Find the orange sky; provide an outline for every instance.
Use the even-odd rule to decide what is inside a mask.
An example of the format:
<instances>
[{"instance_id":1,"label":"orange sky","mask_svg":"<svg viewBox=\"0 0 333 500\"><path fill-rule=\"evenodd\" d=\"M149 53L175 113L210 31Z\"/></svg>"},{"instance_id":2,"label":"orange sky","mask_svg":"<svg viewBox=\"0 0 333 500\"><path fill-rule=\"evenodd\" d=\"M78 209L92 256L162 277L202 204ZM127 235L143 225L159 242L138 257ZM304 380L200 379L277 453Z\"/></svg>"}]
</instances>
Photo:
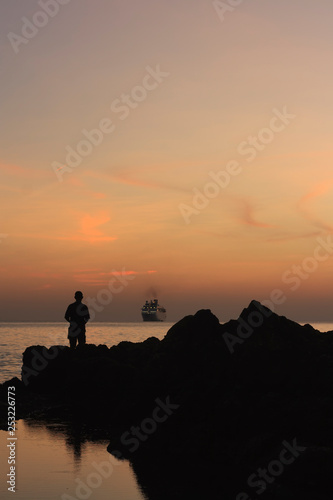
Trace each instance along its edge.
<instances>
[{"instance_id":1,"label":"orange sky","mask_svg":"<svg viewBox=\"0 0 333 500\"><path fill-rule=\"evenodd\" d=\"M0 190L1 194L0 248L2 279L0 318L4 321L60 320L76 289L81 289L95 311L97 321L139 321L142 302L157 293L172 322L203 307L212 309L222 322L237 315L252 299L267 300L277 288L285 298L275 309L299 321L333 321L330 286L333 278L333 256L329 244L333 232L332 209L333 181L331 135L332 78L331 59L333 5L328 1L245 1L220 18L211 1L97 0L93 2L73 0L62 6L53 18L36 14L44 9L33 0L24 0L2 6L0 47L2 59ZM24 19L47 23L43 27L27 29Z\"/></svg>"}]
</instances>

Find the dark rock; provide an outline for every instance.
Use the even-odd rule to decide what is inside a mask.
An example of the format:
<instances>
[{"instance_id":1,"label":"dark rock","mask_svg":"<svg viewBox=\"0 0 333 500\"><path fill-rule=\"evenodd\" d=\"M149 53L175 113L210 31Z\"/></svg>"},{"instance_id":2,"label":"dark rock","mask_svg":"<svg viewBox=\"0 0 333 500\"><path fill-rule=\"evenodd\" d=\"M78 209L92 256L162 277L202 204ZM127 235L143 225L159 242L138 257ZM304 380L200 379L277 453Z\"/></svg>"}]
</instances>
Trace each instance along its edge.
<instances>
[{"instance_id":1,"label":"dark rock","mask_svg":"<svg viewBox=\"0 0 333 500\"><path fill-rule=\"evenodd\" d=\"M87 345L73 351L60 345L47 350L44 346L30 346L23 355L22 382L15 381L20 390L21 416L28 415L46 419L52 413L70 415L74 421L94 428L96 420L96 400L99 406L99 424L111 435L109 451L130 460L142 488L150 499L189 498L235 498L242 492L251 499L256 497L255 487L248 485L248 478L258 470L278 461L285 442L297 444L307 449L291 463L283 466L281 474L272 474L260 496L264 499L328 498L330 491L329 471L333 463L333 393L331 386L333 375L333 332L320 333L309 325L302 326L269 310L255 300L237 318L222 325L209 310L200 310L195 315L185 317L170 329L162 341L152 337L141 343L123 342L113 347ZM1 401L6 392L6 384L0 387Z\"/></svg>"}]
</instances>

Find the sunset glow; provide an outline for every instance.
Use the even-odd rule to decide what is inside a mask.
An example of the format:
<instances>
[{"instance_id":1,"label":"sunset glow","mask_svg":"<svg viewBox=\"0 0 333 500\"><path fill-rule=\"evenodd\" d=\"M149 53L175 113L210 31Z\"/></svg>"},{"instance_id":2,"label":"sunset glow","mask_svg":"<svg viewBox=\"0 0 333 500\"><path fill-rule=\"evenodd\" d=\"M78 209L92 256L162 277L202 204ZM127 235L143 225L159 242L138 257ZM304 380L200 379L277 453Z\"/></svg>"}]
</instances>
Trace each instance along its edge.
<instances>
[{"instance_id":1,"label":"sunset glow","mask_svg":"<svg viewBox=\"0 0 333 500\"><path fill-rule=\"evenodd\" d=\"M276 289L281 291L285 300L275 304L277 311L299 321L324 321L333 320L331 284L333 279L333 187L331 134L332 74L331 62L333 4L329 2L245 1L220 18L212 1L144 1L98 0L93 2L73 0L60 7L58 14L25 43L14 42L8 33L24 34L23 17L31 20L41 6L33 0L7 1L0 20L3 79L0 173L1 206L0 245L2 280L0 316L1 321L62 321L65 309L77 289L82 290L85 298L95 298L113 280L119 291L95 318L101 321L139 321L143 301L156 295L168 312L168 321L174 321L201 308L210 308L222 322L238 315L251 299L270 300Z\"/></svg>"}]
</instances>

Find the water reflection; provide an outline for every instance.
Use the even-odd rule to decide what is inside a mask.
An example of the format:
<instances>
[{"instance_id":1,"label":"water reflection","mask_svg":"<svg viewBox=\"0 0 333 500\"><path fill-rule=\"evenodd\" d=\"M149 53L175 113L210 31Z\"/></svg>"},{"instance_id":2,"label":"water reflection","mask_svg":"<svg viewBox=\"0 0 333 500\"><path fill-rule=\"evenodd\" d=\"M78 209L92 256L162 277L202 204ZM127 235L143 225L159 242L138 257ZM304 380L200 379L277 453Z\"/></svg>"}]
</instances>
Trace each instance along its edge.
<instances>
[{"instance_id":1,"label":"water reflection","mask_svg":"<svg viewBox=\"0 0 333 500\"><path fill-rule=\"evenodd\" d=\"M74 427L72 433L73 434L66 434L66 447L68 451L73 451L74 462L75 466L79 469L81 462L81 456L84 451L86 447L85 445L85 441L82 437L81 429Z\"/></svg>"},{"instance_id":2,"label":"water reflection","mask_svg":"<svg viewBox=\"0 0 333 500\"><path fill-rule=\"evenodd\" d=\"M80 499L80 493L85 492L86 497L95 500L104 500L108 498L115 498L125 500L143 500L143 496L140 491L129 463L125 461L116 460L107 452L108 438L100 432L92 431L89 435L89 430L79 423L53 421L49 422L32 420L19 420L17 427L17 490L15 494L15 500L59 500ZM0 453L5 464L5 457L7 432L0 432L1 444ZM8 498L8 492L3 481L0 487L0 498Z\"/></svg>"},{"instance_id":3,"label":"water reflection","mask_svg":"<svg viewBox=\"0 0 333 500\"><path fill-rule=\"evenodd\" d=\"M86 449L86 444L88 439L87 432L84 427L80 422L74 424L73 422L54 422L52 423L44 421L28 420L28 419L24 421L27 425L30 431L40 432L40 429L44 429L51 437L56 437L58 440L61 436L64 440L65 446L67 452L72 458L74 467L76 472L79 472L81 464L82 456ZM93 438L89 439L102 445L107 445L108 443L106 436L105 436L104 440L99 439L95 440Z\"/></svg>"}]
</instances>

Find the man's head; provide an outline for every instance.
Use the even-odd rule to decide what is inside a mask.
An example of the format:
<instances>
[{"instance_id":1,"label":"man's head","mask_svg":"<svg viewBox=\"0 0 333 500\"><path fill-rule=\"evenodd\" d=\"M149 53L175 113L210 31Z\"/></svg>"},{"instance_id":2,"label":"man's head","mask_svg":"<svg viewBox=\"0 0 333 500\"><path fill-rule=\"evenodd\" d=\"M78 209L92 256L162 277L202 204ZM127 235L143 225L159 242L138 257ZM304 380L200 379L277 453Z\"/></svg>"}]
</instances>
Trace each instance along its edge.
<instances>
[{"instance_id":1,"label":"man's head","mask_svg":"<svg viewBox=\"0 0 333 500\"><path fill-rule=\"evenodd\" d=\"M75 298L77 302L81 302L83 298L83 293L80 291L76 291L74 297Z\"/></svg>"}]
</instances>

